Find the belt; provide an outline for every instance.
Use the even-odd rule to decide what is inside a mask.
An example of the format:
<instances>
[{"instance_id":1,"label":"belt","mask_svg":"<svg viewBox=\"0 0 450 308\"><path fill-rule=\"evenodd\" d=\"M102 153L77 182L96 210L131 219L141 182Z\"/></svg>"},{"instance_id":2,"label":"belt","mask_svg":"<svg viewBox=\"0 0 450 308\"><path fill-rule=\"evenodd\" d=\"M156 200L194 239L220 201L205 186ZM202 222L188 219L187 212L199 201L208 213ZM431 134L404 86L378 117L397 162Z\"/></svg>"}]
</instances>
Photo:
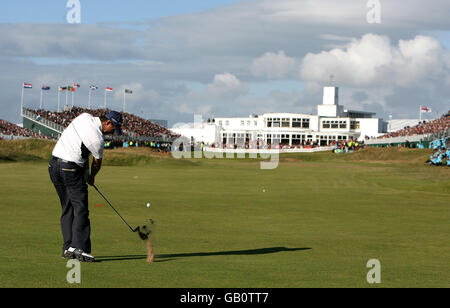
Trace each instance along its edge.
<instances>
[{"instance_id":1,"label":"belt","mask_svg":"<svg viewBox=\"0 0 450 308\"><path fill-rule=\"evenodd\" d=\"M59 161L57 162L70 163L74 163L54 156L52 156L52 160Z\"/></svg>"}]
</instances>

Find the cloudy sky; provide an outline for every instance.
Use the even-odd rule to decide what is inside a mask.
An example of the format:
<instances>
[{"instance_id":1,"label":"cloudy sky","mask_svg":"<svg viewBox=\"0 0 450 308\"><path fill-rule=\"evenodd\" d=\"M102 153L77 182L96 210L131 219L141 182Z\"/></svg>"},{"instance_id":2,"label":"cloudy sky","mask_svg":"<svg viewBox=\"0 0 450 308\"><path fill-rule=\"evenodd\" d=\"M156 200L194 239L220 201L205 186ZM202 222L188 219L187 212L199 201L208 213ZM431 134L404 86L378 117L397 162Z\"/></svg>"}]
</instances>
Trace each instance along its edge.
<instances>
[{"instance_id":1,"label":"cloudy sky","mask_svg":"<svg viewBox=\"0 0 450 308\"><path fill-rule=\"evenodd\" d=\"M450 110L450 1L446 0L291 0L132 0L128 1L108 0L23 0L0 3L0 118L19 124L20 101L23 82L33 84L33 89L25 89L24 106L38 109L41 85L48 85L52 89L44 94L44 109L57 109L57 87L77 82L81 85L75 96L75 105L87 107L89 84L96 85L99 89L92 92L92 106L102 106L104 102L104 87L113 87L115 92L108 93L107 102L109 108L122 110L124 88L133 89L133 94L126 96L126 110L147 118L169 120L170 126L180 122L192 122L196 113L204 117L246 116L252 113L277 112L315 113L322 98L322 87L329 84L332 74L334 84L340 86L340 103L348 108L375 112L386 120L391 113L396 118L418 118L420 105L431 107L433 118ZM80 2L80 23L71 23L78 14L72 15L74 7L66 7L71 2Z\"/></svg>"}]
</instances>

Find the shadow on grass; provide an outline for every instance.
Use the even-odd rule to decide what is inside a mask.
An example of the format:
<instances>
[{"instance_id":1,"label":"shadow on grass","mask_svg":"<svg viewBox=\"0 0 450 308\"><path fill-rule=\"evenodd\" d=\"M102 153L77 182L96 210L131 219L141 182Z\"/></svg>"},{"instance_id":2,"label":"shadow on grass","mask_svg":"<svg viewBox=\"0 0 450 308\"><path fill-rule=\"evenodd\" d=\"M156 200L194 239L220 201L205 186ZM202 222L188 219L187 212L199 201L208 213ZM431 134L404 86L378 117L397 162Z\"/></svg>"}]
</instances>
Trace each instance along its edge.
<instances>
[{"instance_id":1,"label":"shadow on grass","mask_svg":"<svg viewBox=\"0 0 450 308\"><path fill-rule=\"evenodd\" d=\"M155 255L155 262L163 262L175 260L174 258L194 257L213 256L243 255L255 255L268 254L282 252L291 252L296 251L309 250L313 248L297 248L275 247L266 248L247 250L230 251L212 252L183 253L175 254L160 254ZM96 257L96 262L117 261L131 260L146 259L148 255L125 255L121 256L100 256ZM163 260L156 260L158 259L165 259Z\"/></svg>"}]
</instances>

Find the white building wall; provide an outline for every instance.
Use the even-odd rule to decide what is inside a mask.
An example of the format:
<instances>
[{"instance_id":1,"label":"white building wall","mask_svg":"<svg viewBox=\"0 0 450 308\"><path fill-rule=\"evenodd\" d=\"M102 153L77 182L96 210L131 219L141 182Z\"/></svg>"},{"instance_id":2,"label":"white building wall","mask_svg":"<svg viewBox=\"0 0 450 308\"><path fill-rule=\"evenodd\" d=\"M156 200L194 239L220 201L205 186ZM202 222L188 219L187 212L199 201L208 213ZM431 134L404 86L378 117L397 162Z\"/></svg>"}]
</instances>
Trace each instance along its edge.
<instances>
[{"instance_id":1,"label":"white building wall","mask_svg":"<svg viewBox=\"0 0 450 308\"><path fill-rule=\"evenodd\" d=\"M324 87L323 92L323 105L339 105L339 88L337 87L327 86L329 87Z\"/></svg>"},{"instance_id":2,"label":"white building wall","mask_svg":"<svg viewBox=\"0 0 450 308\"><path fill-rule=\"evenodd\" d=\"M377 118L349 118L343 107L338 105L338 87L325 87L322 105L318 105L318 115L287 113L269 113L256 116L228 118L215 118L215 123L206 125L201 128L189 128L171 129L175 132L189 138L192 137L197 141L202 141L206 143L222 143L224 134L227 141L232 139L234 134L240 134L241 140L243 135L250 134L250 140L256 140L259 134L265 141L268 134L282 137L281 135L289 135L289 144L291 144L293 135L301 135L305 140L320 141L326 140L330 142L333 140L355 138L363 141L365 136L372 137L376 137L381 133L382 126L381 120ZM346 124L345 127L331 128L323 128L323 121L337 121ZM293 119L309 119L309 128L299 127L293 127ZM272 126L268 128L267 123L272 118ZM288 127L283 127L283 118L286 123L289 122ZM276 126L279 118L279 126ZM369 117L373 115L368 113Z\"/></svg>"},{"instance_id":3,"label":"white building wall","mask_svg":"<svg viewBox=\"0 0 450 308\"><path fill-rule=\"evenodd\" d=\"M213 124L201 124L197 126L197 123L196 126L192 125L187 125L183 127L179 128L172 128L171 130L177 134L190 139L193 138L197 141L201 142L210 143L215 143L220 138L220 134L221 128Z\"/></svg>"},{"instance_id":4,"label":"white building wall","mask_svg":"<svg viewBox=\"0 0 450 308\"><path fill-rule=\"evenodd\" d=\"M375 137L379 136L379 119L377 118L359 118L355 120L360 122L360 130L355 130L361 134L361 135L359 139L363 140L365 136L371 137Z\"/></svg>"}]
</instances>

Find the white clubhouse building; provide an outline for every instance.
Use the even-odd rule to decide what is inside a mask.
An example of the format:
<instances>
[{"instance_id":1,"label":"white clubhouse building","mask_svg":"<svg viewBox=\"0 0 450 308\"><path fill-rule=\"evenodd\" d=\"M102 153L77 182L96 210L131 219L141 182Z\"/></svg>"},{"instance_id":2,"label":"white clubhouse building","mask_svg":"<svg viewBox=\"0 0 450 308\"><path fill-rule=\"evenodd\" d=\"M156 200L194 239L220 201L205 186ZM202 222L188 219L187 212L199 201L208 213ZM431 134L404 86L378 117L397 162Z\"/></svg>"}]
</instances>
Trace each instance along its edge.
<instances>
[{"instance_id":1,"label":"white clubhouse building","mask_svg":"<svg viewBox=\"0 0 450 308\"><path fill-rule=\"evenodd\" d=\"M277 143L281 145L292 147L315 143L321 146L327 146L338 140L362 140L366 138L375 137L386 131L387 125L383 120L375 117L375 113L362 111L346 110L339 102L339 88L332 86L324 87L322 104L318 106L317 115L289 113L268 113L260 115L250 115L249 117L215 118L208 123L199 123L186 127L173 128L172 131L188 138L192 138L199 142L203 142L207 144L217 144L240 145L255 142L259 144L272 144Z\"/></svg>"}]
</instances>

